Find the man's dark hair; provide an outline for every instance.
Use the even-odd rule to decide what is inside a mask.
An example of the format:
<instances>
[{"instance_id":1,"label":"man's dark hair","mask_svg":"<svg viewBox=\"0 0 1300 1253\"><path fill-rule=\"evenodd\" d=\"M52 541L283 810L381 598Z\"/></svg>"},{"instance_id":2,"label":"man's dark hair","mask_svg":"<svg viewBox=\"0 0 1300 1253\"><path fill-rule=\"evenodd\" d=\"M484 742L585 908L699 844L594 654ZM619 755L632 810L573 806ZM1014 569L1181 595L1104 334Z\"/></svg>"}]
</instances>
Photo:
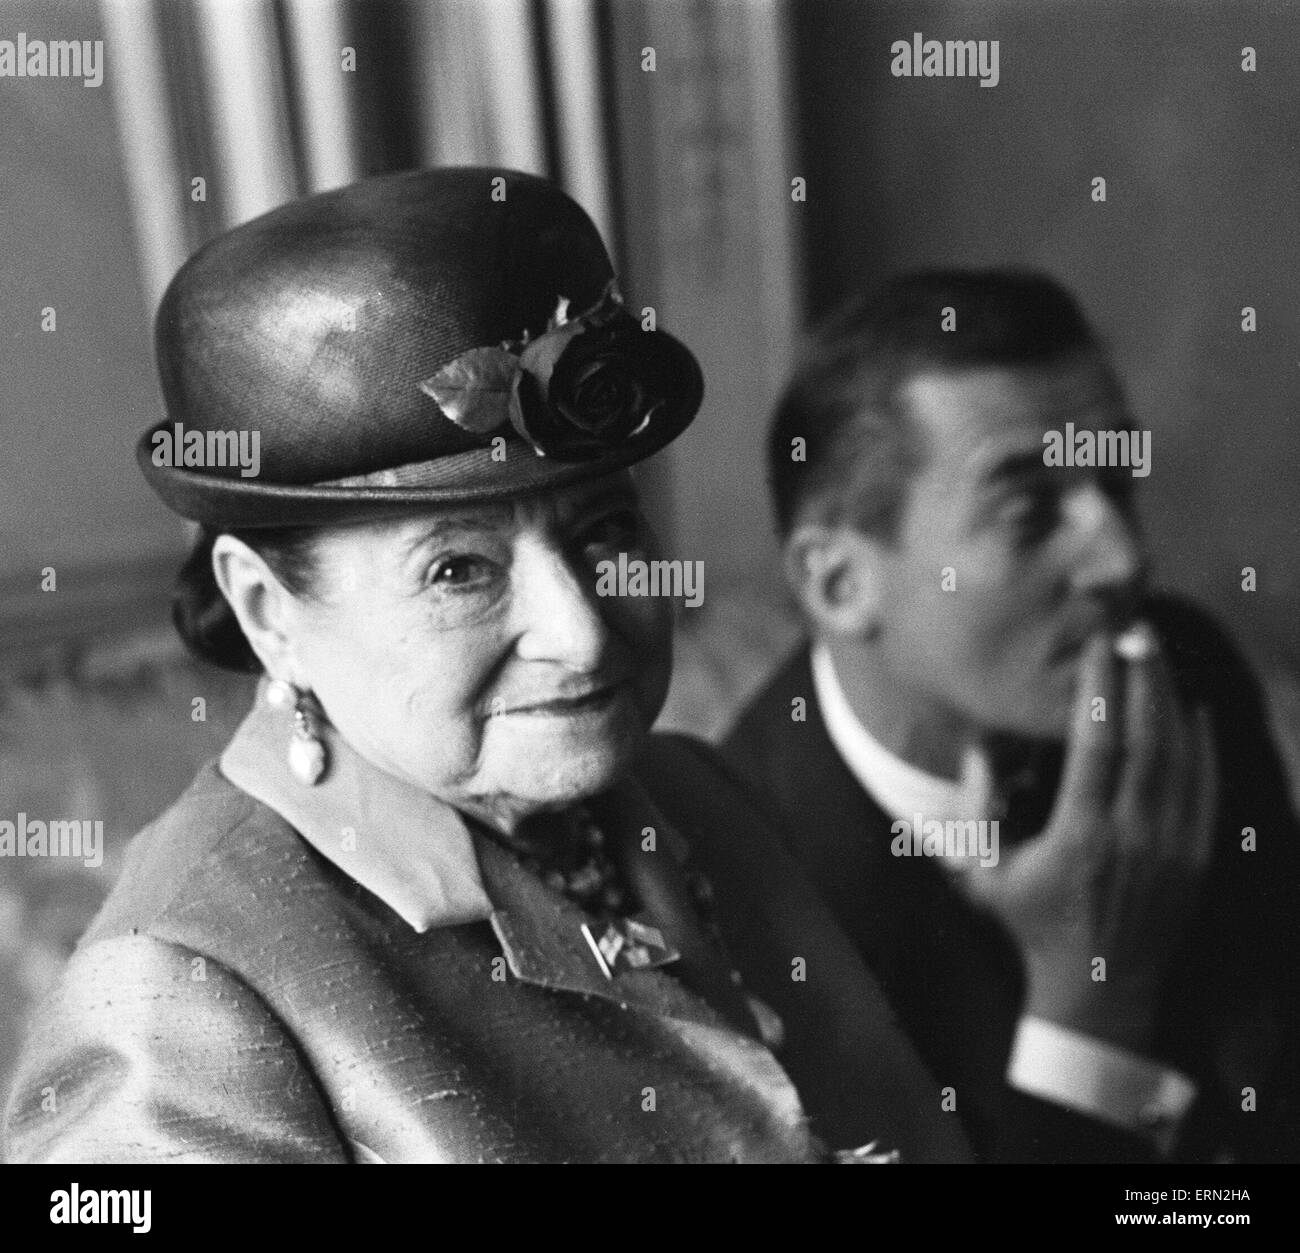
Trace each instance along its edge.
<instances>
[{"instance_id":1,"label":"man's dark hair","mask_svg":"<svg viewBox=\"0 0 1300 1253\"><path fill-rule=\"evenodd\" d=\"M1105 367L1104 350L1073 297L1058 282L1041 273L1014 269L925 271L897 276L871 295L854 298L811 332L775 414L767 445L769 478L779 532L784 538L811 507L826 524L847 523L866 533L892 536L910 473L920 464L920 451L899 400L899 389L919 372L980 367L1031 367L1092 354Z\"/></svg>"}]
</instances>

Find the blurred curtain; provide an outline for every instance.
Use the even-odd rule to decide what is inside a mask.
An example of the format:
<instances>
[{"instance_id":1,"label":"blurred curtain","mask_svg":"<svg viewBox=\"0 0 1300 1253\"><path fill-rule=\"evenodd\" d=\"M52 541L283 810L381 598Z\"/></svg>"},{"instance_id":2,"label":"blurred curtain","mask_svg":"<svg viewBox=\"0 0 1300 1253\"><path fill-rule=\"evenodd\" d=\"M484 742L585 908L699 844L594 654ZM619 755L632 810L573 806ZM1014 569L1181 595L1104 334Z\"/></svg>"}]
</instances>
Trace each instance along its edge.
<instances>
[{"instance_id":1,"label":"blurred curtain","mask_svg":"<svg viewBox=\"0 0 1300 1253\"><path fill-rule=\"evenodd\" d=\"M612 233L599 11L592 0L101 0L107 43L117 57L112 84L135 220L142 280L151 310L183 258L204 240L300 194L327 189L373 173L444 164L500 164L548 175L565 184L610 237Z\"/></svg>"}]
</instances>

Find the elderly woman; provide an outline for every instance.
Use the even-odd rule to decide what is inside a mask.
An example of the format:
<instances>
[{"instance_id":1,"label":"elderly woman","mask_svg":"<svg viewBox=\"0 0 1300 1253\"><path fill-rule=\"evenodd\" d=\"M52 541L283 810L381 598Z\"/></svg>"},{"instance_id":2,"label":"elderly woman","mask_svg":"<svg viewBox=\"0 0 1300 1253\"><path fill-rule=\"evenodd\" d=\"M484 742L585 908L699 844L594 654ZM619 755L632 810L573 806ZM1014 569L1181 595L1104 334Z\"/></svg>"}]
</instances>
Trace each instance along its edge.
<instances>
[{"instance_id":1,"label":"elderly woman","mask_svg":"<svg viewBox=\"0 0 1300 1253\"><path fill-rule=\"evenodd\" d=\"M809 1161L874 1140L917 1159L962 1157L960 1136L858 960L736 786L701 745L647 734L664 698L670 670L670 608L657 598L596 596L598 563L651 552L627 467L663 447L692 421L703 387L691 353L623 310L603 244L581 209L547 182L506 170L460 169L382 177L287 205L208 244L176 276L159 310L157 346L168 420L140 442L141 467L165 502L202 529L183 574L176 621L188 645L208 661L263 674L256 704L220 758L133 845L122 877L35 1026L7 1117L11 1161ZM720 939L725 930L743 950L743 983Z\"/></svg>"}]
</instances>

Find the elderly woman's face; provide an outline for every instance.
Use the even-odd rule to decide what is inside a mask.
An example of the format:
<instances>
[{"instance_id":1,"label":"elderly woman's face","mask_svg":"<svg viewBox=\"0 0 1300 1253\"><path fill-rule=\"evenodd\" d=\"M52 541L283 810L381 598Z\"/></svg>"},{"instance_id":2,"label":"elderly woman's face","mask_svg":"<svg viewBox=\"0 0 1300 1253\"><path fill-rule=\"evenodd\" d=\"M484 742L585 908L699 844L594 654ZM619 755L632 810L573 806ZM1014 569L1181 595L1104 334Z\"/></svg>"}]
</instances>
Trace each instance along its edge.
<instances>
[{"instance_id":1,"label":"elderly woman's face","mask_svg":"<svg viewBox=\"0 0 1300 1253\"><path fill-rule=\"evenodd\" d=\"M291 647L303 682L309 683L338 732L371 762L469 811L503 822L599 792L613 781L658 713L666 694L671 662L671 606L659 597L597 597L596 563L645 555L650 542L627 472L578 487L498 505L448 506L413 516L330 531L321 538L319 596L294 601Z\"/></svg>"}]
</instances>

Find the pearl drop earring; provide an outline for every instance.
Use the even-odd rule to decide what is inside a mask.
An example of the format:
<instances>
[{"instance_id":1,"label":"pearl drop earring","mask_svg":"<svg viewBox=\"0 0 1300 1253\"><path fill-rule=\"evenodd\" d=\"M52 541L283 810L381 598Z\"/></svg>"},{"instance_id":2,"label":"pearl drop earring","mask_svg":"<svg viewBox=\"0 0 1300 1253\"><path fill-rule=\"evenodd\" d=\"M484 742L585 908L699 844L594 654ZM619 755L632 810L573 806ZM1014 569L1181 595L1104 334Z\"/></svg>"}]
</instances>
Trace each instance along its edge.
<instances>
[{"instance_id":1,"label":"pearl drop earring","mask_svg":"<svg viewBox=\"0 0 1300 1253\"><path fill-rule=\"evenodd\" d=\"M285 680L275 679L269 683L266 693L267 702L275 709L294 711L294 728L288 751L288 762L291 772L300 783L309 787L318 783L328 769L328 753L319 733L318 713L314 698L310 692L304 692Z\"/></svg>"}]
</instances>

